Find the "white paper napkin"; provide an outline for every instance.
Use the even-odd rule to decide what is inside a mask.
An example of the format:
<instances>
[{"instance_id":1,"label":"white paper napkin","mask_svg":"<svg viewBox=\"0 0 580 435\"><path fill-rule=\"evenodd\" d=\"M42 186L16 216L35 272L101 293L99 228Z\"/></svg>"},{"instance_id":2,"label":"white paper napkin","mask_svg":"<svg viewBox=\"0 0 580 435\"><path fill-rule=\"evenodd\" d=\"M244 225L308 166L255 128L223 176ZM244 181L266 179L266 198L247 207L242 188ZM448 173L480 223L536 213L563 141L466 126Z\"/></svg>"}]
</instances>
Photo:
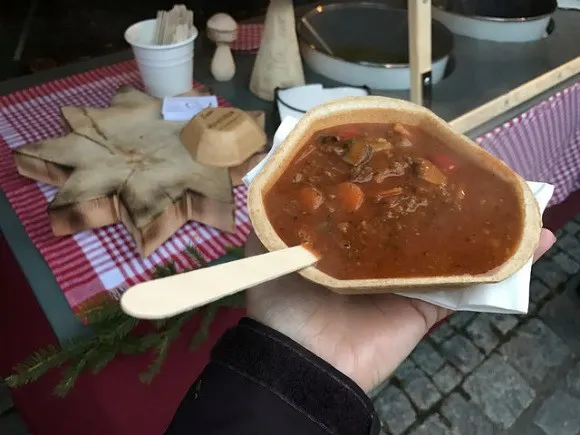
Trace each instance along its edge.
<instances>
[{"instance_id":1,"label":"white paper napkin","mask_svg":"<svg viewBox=\"0 0 580 435\"><path fill-rule=\"evenodd\" d=\"M427 292L398 293L403 296L418 299L453 310L462 311L470 311L496 313L507 313L524 314L528 312L530 279L532 263L531 259L521 270L509 278L499 283L493 284L483 284L468 286L461 289L441 288ZM247 186L255 176L262 168L269 157L282 142L297 123L297 119L286 116L283 120L274 137L272 149L264 159L242 179ZM538 202L542 214L553 194L554 188L551 184L533 182L528 183Z\"/></svg>"},{"instance_id":2,"label":"white paper napkin","mask_svg":"<svg viewBox=\"0 0 580 435\"><path fill-rule=\"evenodd\" d=\"M290 116L298 119L307 111L315 106L329 101L335 99L352 96L363 96L368 95L368 91L363 88L346 86L325 88L320 84L309 84L307 85L294 87L278 91L277 107L279 111L280 119Z\"/></svg>"},{"instance_id":3,"label":"white paper napkin","mask_svg":"<svg viewBox=\"0 0 580 435\"><path fill-rule=\"evenodd\" d=\"M164 120L173 121L189 121L196 115L203 110L209 107L218 107L218 101L216 96L211 95L209 96L177 97L168 97L164 98L162 106L162 113Z\"/></svg>"}]
</instances>

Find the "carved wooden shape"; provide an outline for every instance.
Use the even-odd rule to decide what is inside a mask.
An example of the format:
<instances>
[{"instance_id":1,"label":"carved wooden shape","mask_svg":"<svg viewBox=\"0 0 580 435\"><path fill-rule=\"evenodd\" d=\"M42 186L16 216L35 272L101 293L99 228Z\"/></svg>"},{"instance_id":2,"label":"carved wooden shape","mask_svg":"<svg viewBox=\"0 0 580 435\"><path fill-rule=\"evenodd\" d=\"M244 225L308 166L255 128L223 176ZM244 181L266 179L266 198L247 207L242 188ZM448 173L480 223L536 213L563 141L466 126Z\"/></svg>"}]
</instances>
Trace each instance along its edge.
<instances>
[{"instance_id":1,"label":"carved wooden shape","mask_svg":"<svg viewBox=\"0 0 580 435\"><path fill-rule=\"evenodd\" d=\"M263 129L258 123L257 116L232 107L211 107L203 110L189 121L183 129L180 135L182 143L196 161L202 164L220 167L232 167L240 165L257 152L263 148L267 141L267 137Z\"/></svg>"},{"instance_id":2,"label":"carved wooden shape","mask_svg":"<svg viewBox=\"0 0 580 435\"><path fill-rule=\"evenodd\" d=\"M119 222L123 223L134 237L139 252L145 256L149 255L187 221L197 221L225 231L234 231L234 205L230 176L227 168L208 167L195 162L180 142L179 133L183 126L182 122L163 121L160 116L160 101L131 87L121 87L108 108L62 107L62 114L71 131L65 136L27 145L13 151L15 165L21 175L43 182L61 187L47 208L54 235L66 235Z\"/></svg>"}]
</instances>

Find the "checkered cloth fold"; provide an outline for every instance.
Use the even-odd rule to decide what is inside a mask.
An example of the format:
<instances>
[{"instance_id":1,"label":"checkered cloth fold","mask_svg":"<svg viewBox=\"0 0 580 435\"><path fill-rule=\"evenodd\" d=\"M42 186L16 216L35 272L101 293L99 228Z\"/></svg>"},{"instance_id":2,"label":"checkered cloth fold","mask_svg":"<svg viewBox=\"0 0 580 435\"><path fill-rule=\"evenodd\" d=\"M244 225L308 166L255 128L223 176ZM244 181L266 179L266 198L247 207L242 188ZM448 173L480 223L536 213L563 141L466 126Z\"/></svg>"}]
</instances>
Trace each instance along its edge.
<instances>
[{"instance_id":1,"label":"checkered cloth fold","mask_svg":"<svg viewBox=\"0 0 580 435\"><path fill-rule=\"evenodd\" d=\"M262 34L263 28L263 24L241 24L238 28L238 35L236 40L231 46L232 50L237 51L241 51L254 52L258 50L261 44Z\"/></svg>"}]
</instances>

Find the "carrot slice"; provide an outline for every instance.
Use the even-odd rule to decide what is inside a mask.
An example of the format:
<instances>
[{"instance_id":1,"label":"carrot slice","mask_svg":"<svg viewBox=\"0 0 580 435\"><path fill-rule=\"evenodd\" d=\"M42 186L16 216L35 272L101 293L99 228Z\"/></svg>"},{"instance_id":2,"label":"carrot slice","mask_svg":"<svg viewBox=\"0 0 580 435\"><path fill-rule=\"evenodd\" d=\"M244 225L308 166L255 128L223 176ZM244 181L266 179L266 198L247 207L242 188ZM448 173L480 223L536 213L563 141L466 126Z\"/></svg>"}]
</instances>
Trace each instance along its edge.
<instances>
[{"instance_id":1,"label":"carrot slice","mask_svg":"<svg viewBox=\"0 0 580 435\"><path fill-rule=\"evenodd\" d=\"M298 197L300 203L305 211L309 213L312 213L318 209L324 202L324 198L321 192L317 189L311 186L307 186L300 189Z\"/></svg>"},{"instance_id":2,"label":"carrot slice","mask_svg":"<svg viewBox=\"0 0 580 435\"><path fill-rule=\"evenodd\" d=\"M342 209L348 213L352 213L358 210L362 204L364 200L365 196L363 192L359 186L353 183L349 182L345 182L337 185L336 188L337 194L337 198L340 203Z\"/></svg>"},{"instance_id":3,"label":"carrot slice","mask_svg":"<svg viewBox=\"0 0 580 435\"><path fill-rule=\"evenodd\" d=\"M342 132L338 134L339 138L343 140L350 139L351 139L357 136L358 133L357 132L353 130L349 130L349 131Z\"/></svg>"}]
</instances>

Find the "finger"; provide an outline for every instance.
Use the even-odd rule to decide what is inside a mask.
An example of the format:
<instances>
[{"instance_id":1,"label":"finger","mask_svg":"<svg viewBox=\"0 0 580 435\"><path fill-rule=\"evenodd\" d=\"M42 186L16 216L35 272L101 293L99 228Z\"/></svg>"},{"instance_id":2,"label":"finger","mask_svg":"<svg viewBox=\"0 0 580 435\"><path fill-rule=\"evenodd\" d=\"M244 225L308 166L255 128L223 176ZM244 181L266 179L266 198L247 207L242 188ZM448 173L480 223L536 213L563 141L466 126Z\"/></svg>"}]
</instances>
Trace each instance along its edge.
<instances>
[{"instance_id":1,"label":"finger","mask_svg":"<svg viewBox=\"0 0 580 435\"><path fill-rule=\"evenodd\" d=\"M534 262L538 260L542 256L551 248L556 241L556 237L550 230L546 229L542 229L541 231L539 244L534 254L533 259Z\"/></svg>"}]
</instances>

